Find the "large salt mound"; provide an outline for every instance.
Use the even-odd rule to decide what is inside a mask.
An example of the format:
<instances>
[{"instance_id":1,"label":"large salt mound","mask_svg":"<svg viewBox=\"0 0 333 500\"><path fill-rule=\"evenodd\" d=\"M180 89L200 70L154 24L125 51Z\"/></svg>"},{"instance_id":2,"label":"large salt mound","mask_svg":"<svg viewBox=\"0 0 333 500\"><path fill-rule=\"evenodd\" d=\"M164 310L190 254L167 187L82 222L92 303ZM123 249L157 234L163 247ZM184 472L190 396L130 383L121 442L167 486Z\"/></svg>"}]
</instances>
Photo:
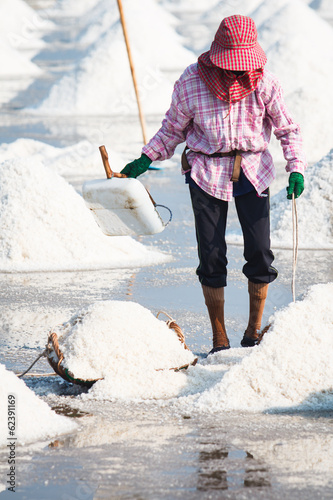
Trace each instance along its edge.
<instances>
[{"instance_id":1,"label":"large salt mound","mask_svg":"<svg viewBox=\"0 0 333 500\"><path fill-rule=\"evenodd\" d=\"M29 158L29 160L36 162L42 162L45 166L50 168L62 176L74 176L81 177L94 175L97 178L103 178L104 170L101 157L98 146L87 140L83 140L71 146L65 147L58 147L39 141L31 139L21 138L9 143L4 143L0 145L0 154L2 161L16 159ZM127 161L118 153L107 146L110 164L113 171L118 172L123 168Z\"/></svg>"},{"instance_id":2,"label":"large salt mound","mask_svg":"<svg viewBox=\"0 0 333 500\"><path fill-rule=\"evenodd\" d=\"M329 154L317 163L311 166L306 170L305 177L305 191L297 201L299 247L304 249L309 248L318 249L329 248L333 248L333 222L332 218L333 204L333 194L332 190L333 180L333 148ZM272 248L292 248L292 206L291 201L286 199L286 190L283 189L273 197L271 203L271 214Z\"/></svg>"},{"instance_id":3,"label":"large salt mound","mask_svg":"<svg viewBox=\"0 0 333 500\"><path fill-rule=\"evenodd\" d=\"M332 0L309 0L308 3L310 7L314 9L324 18L332 22L333 18L333 5Z\"/></svg>"},{"instance_id":4,"label":"large salt mound","mask_svg":"<svg viewBox=\"0 0 333 500\"><path fill-rule=\"evenodd\" d=\"M216 30L223 18L236 14L249 16L254 9L258 7L262 0L234 0L231 2L225 2L225 0L222 0L215 5L210 9L203 13L202 17L202 21L207 22L214 23Z\"/></svg>"},{"instance_id":5,"label":"large salt mound","mask_svg":"<svg viewBox=\"0 0 333 500\"><path fill-rule=\"evenodd\" d=\"M104 0L80 0L79 4L76 0L58 0L50 11L53 15L57 13L60 14L61 12L61 16L75 16L80 17L87 14L92 12L90 11L99 5L97 4L105 3Z\"/></svg>"},{"instance_id":6,"label":"large salt mound","mask_svg":"<svg viewBox=\"0 0 333 500\"><path fill-rule=\"evenodd\" d=\"M17 445L25 445L40 440L48 439L57 435L73 431L77 428L76 424L71 420L65 417L57 415L47 404L36 396L14 373L7 371L4 365L0 364L0 374L1 378L0 395L0 446L6 446L10 437L8 433L8 416L7 412L8 404L8 395L14 395L16 400L15 417L16 424L15 435Z\"/></svg>"},{"instance_id":7,"label":"large salt mound","mask_svg":"<svg viewBox=\"0 0 333 500\"><path fill-rule=\"evenodd\" d=\"M311 9L300 0L294 0L290 3L286 0L278 0L274 2L264 0L260 6L251 14L258 27L258 39L265 51L268 59L267 68L275 74L281 82L284 90L286 103L296 122L300 123L306 156L309 161L318 161L331 147L331 110L333 106L333 94L327 91L327 82L332 80L333 73L333 29ZM276 152L280 147L275 145ZM283 160L281 151L279 157Z\"/></svg>"},{"instance_id":8,"label":"large salt mound","mask_svg":"<svg viewBox=\"0 0 333 500\"><path fill-rule=\"evenodd\" d=\"M200 12L205 10L206 11L213 9L218 0L207 0L203 3L202 0L159 0L161 5L166 8L174 12L181 12L183 11L187 13Z\"/></svg>"},{"instance_id":9,"label":"large salt mound","mask_svg":"<svg viewBox=\"0 0 333 500\"><path fill-rule=\"evenodd\" d=\"M137 114L137 107L123 34L120 23L116 22L98 39L88 54L80 61L75 69L68 73L52 87L49 95L37 108L38 112L58 114ZM132 0L127 0L124 6L142 106L146 113L163 113L169 106L173 84L173 77L167 77L168 72L182 70L196 59L193 53L182 46L180 38L170 24L169 15L152 0L145 0L139 3ZM146 12L150 13L148 18Z\"/></svg>"},{"instance_id":10,"label":"large salt mound","mask_svg":"<svg viewBox=\"0 0 333 500\"><path fill-rule=\"evenodd\" d=\"M1 39L0 42L0 57L1 61L0 70L0 78L14 78L37 77L42 73L40 69L26 57L21 53L13 48L9 45L5 44Z\"/></svg>"},{"instance_id":11,"label":"large salt mound","mask_svg":"<svg viewBox=\"0 0 333 500\"><path fill-rule=\"evenodd\" d=\"M261 345L257 347L237 365L229 369L220 382L215 385L200 396L196 405L199 409L206 411L241 410L258 411L292 407L315 408L332 408L333 400L333 369L332 364L333 342L333 283L322 285L316 285L311 288L304 300L293 303L273 316L271 329L266 335Z\"/></svg>"},{"instance_id":12,"label":"large salt mound","mask_svg":"<svg viewBox=\"0 0 333 500\"><path fill-rule=\"evenodd\" d=\"M45 43L42 39L43 34L47 31L54 28L53 23L48 20L41 18L36 11L23 0L1 0L0 7L0 39L5 43L13 48L23 51L28 51L30 55L44 47Z\"/></svg>"},{"instance_id":13,"label":"large salt mound","mask_svg":"<svg viewBox=\"0 0 333 500\"><path fill-rule=\"evenodd\" d=\"M103 234L95 222L82 197L60 176L37 161L21 160L17 159L4 161L0 166L0 270L5 271L70 270L81 269L117 268L151 264L164 261L166 256L150 250L130 237L108 237Z\"/></svg>"},{"instance_id":14,"label":"large salt mound","mask_svg":"<svg viewBox=\"0 0 333 500\"><path fill-rule=\"evenodd\" d=\"M169 369L176 368L191 363L194 359L193 354L182 345L174 331L167 326L166 322L157 318L148 310L137 303L120 301L101 301L81 310L59 329L59 344L64 355L64 365L79 379L96 379L104 376L104 380L98 381L89 392L89 397L100 399L116 397L121 398L161 398L173 396L186 384L186 376Z\"/></svg>"}]
</instances>

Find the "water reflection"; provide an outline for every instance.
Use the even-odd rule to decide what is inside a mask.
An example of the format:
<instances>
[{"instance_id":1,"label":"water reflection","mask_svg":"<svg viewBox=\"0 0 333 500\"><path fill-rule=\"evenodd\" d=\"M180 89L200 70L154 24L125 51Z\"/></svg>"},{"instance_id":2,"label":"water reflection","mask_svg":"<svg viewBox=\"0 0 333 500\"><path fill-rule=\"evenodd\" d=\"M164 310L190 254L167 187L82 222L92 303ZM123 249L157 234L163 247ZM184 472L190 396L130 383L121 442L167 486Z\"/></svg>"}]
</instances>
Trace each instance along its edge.
<instances>
[{"instance_id":1,"label":"water reflection","mask_svg":"<svg viewBox=\"0 0 333 500\"><path fill-rule=\"evenodd\" d=\"M241 450L230 450L227 446L215 447L210 451L202 450L199 454L199 465L197 485L197 490L205 492L216 490L237 490L241 488L264 488L271 487L270 472L268 467L263 463L257 460L251 453Z\"/></svg>"},{"instance_id":2,"label":"water reflection","mask_svg":"<svg viewBox=\"0 0 333 500\"><path fill-rule=\"evenodd\" d=\"M228 489L227 468L228 450L221 448L223 449L216 449L210 452L202 451L200 452L199 457L200 468L198 474L198 484L197 488L199 491L220 490Z\"/></svg>"}]
</instances>

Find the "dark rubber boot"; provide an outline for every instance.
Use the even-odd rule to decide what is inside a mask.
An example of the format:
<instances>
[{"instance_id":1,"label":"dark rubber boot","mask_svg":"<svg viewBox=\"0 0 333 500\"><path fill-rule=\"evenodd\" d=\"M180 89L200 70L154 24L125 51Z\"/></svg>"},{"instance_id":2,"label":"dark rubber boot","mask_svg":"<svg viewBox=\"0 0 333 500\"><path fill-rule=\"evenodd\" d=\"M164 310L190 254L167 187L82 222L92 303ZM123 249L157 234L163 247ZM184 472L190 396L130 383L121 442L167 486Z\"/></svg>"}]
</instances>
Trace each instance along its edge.
<instances>
[{"instance_id":1,"label":"dark rubber boot","mask_svg":"<svg viewBox=\"0 0 333 500\"><path fill-rule=\"evenodd\" d=\"M268 283L254 283L250 281L248 283L249 300L250 304L249 318L248 325L244 334L243 338L241 342L242 347L252 347L257 344L260 333L261 323L266 299L268 290Z\"/></svg>"},{"instance_id":2,"label":"dark rubber boot","mask_svg":"<svg viewBox=\"0 0 333 500\"><path fill-rule=\"evenodd\" d=\"M228 337L227 337L224 319L224 287L215 288L202 285L203 295L204 293L205 302L209 315L212 328L213 336L213 348L209 354L230 348Z\"/></svg>"}]
</instances>

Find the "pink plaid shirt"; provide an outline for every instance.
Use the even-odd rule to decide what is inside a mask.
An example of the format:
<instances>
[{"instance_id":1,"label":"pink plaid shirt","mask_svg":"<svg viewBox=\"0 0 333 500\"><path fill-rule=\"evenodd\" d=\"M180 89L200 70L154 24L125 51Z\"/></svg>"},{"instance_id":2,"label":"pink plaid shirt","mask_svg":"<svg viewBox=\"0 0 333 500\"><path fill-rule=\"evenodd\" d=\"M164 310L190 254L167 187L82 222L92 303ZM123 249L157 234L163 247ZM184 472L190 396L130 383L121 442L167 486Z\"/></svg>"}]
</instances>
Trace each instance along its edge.
<instances>
[{"instance_id":1,"label":"pink plaid shirt","mask_svg":"<svg viewBox=\"0 0 333 500\"><path fill-rule=\"evenodd\" d=\"M260 195L271 184L275 177L275 170L272 157L267 148L270 140L272 128L274 127L274 134L280 141L287 164L286 171L304 173L306 166L299 126L294 122L285 105L280 85L276 77L266 70L256 90L239 101L230 105L214 96L198 75L198 67L196 62L187 68L175 85L171 105L163 121L160 129L141 151L154 161L171 158L177 145L185 141L190 150L187 155L191 168L191 177L207 193L219 199L230 201L233 195L233 184L230 180L232 173L234 157L212 158L201 153L212 154L216 152L228 152L235 149L242 151L242 168L244 173Z\"/></svg>"}]
</instances>

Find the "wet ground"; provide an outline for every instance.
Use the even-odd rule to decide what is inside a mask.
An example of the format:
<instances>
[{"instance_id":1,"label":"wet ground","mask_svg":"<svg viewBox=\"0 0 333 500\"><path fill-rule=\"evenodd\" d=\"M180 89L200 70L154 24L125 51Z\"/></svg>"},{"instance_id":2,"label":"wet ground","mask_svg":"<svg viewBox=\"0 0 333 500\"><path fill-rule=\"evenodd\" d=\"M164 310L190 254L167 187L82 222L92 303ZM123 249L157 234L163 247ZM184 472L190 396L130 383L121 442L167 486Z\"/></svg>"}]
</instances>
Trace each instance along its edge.
<instances>
[{"instance_id":1,"label":"wet ground","mask_svg":"<svg viewBox=\"0 0 333 500\"><path fill-rule=\"evenodd\" d=\"M252 414L237 412L203 415L185 411L175 400L132 402L106 401L84 401L79 397L83 389L71 385L54 376L44 376L52 371L46 361L41 358L32 370L38 377L25 377L26 384L59 413L75 419L81 425L77 433L17 449L18 488L15 498L31 500L76 499L247 499L329 499L333 498L332 439L333 411L300 412L297 408L281 413ZM175 158L164 170L148 172L144 181L157 202L172 208L173 220L162 234L140 238L141 243L155 246L173 256L173 260L163 265L132 269L85 272L0 274L0 362L19 374L30 365L44 348L49 330L55 325L67 320L82 306L105 299L136 301L156 313L160 310L168 312L183 329L187 343L194 353L203 357L211 347L210 329L201 291L195 273L197 262L195 236L188 192L179 173L179 151ZM49 82L43 80L3 108L0 140L5 143L22 136L68 146L82 139L90 140L93 148L105 142L121 153L136 155L140 150L140 131L136 118L127 120L92 117L71 118L37 117L21 113L18 108ZM229 277L226 292L226 323L232 347L237 347L246 324L248 308L247 283L241 271L244 262L241 246L228 245ZM311 284L333 281L332 251L299 252L296 280L297 297L301 297ZM279 271L279 279L270 286L264 318L265 323L271 314L291 301L292 251L273 249L276 257L275 264ZM278 178L272 189L273 194L285 185L287 175L279 167ZM77 171L67 179L79 190L85 177ZM7 471L5 454L0 450L0 467L1 481ZM231 203L229 222L230 229L238 227L234 209ZM152 134L159 125L155 117L146 117ZM0 492L0 498L11 498L12 492ZM30 2L40 7L43 2Z\"/></svg>"},{"instance_id":2,"label":"wet ground","mask_svg":"<svg viewBox=\"0 0 333 500\"><path fill-rule=\"evenodd\" d=\"M333 411L301 413L296 409L279 414L251 414L236 412L205 416L185 411L174 401L120 402L82 401L79 396L82 389L68 384L57 377L26 377L26 383L56 411L78 420L81 430L70 436L61 436L52 442L38 443L18 450L18 499L125 499L224 498L228 499L273 498L317 499L332 498L332 435ZM173 261L159 266L122 270L106 270L95 272L1 274L1 340L0 361L13 371L20 372L27 368L43 349L50 329L70 317L81 306L104 299L133 300L154 311L164 310L174 317L184 332L187 344L200 357L211 348L209 324L195 271L197 261L194 231L187 190L176 165L163 171L149 172L149 188L156 199L173 210L173 220L162 234L140 238L146 244L151 244L173 255ZM229 282L226 291L226 322L232 346L238 346L247 320L247 296L246 281L241 272L243 263L242 248L229 245ZM297 293L299 297L312 283L332 280L331 252L300 252L297 270ZM273 312L291 301L291 251L276 250L276 265L280 272L278 280L271 285L264 320ZM51 369L42 358L33 369L34 373L50 373ZM230 227L237 225L231 204ZM5 499L11 492L2 494Z\"/></svg>"}]
</instances>

